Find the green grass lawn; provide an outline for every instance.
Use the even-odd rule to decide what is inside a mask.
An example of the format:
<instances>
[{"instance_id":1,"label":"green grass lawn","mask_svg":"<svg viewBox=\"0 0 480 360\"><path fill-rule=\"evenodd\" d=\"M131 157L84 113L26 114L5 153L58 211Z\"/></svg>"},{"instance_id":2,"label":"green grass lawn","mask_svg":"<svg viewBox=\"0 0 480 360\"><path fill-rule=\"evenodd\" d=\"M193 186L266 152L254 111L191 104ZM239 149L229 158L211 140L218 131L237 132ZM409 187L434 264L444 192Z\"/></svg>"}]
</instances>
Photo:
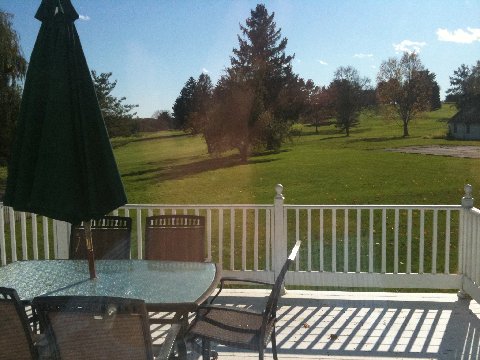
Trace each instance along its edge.
<instances>
[{"instance_id":1,"label":"green grass lawn","mask_svg":"<svg viewBox=\"0 0 480 360\"><path fill-rule=\"evenodd\" d=\"M242 164L236 151L214 159L208 155L204 140L199 136L188 136L181 132L170 131L151 133L129 138L113 138L112 144L128 197L129 203L201 203L205 204L226 203L271 203L275 194L274 187L277 183L283 184L286 202L292 204L458 204L463 194L463 185L470 182L474 187L474 196L480 194L480 159L470 159L428 155L389 152L384 149L409 146L448 145L480 145L480 141L446 141L447 121L455 112L454 106L446 105L440 110L429 113L410 123L410 137L403 138L401 124L384 120L380 115L364 114L361 118L360 125L352 130L349 138L339 132L333 125L320 127L317 135L314 127L300 125L301 135L295 136L277 153L262 154L251 157L247 164ZM5 167L0 167L0 195L4 190L7 172Z\"/></svg>"},{"instance_id":2,"label":"green grass lawn","mask_svg":"<svg viewBox=\"0 0 480 360\"><path fill-rule=\"evenodd\" d=\"M184 135L180 132L162 132L129 139L114 139L113 144L117 161L127 193L129 203L271 203L275 194L274 187L277 183L283 184L286 202L292 204L458 204L463 194L463 184L472 183L477 198L480 191L480 160L428 155L388 152L384 149L408 146L449 145L480 145L480 141L445 141L447 126L446 121L456 110L450 106L445 106L440 110L426 114L423 118L413 121L410 126L410 137L403 139L401 124L383 120L381 116L371 114L362 116L360 125L351 131L350 138L342 134L333 126L320 127L317 135L314 127L301 126L301 136L296 136L277 153L261 154L250 158L248 164L241 164L237 153L226 154L218 158L213 158L208 155L205 143L201 137Z\"/></svg>"}]
</instances>

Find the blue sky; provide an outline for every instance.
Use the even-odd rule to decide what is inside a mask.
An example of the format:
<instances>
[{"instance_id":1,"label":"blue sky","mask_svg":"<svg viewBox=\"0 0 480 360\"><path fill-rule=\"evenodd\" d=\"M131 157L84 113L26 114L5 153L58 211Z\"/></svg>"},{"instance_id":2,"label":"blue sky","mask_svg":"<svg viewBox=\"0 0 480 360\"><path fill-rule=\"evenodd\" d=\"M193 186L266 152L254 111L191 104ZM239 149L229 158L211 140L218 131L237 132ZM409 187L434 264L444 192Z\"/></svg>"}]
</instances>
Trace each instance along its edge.
<instances>
[{"instance_id":1,"label":"blue sky","mask_svg":"<svg viewBox=\"0 0 480 360\"><path fill-rule=\"evenodd\" d=\"M149 117L156 110L170 110L182 87L190 76L197 78L203 72L209 73L214 84L229 64L232 49L238 45L239 23L243 24L258 1L236 0L181 0L71 0L81 17L76 24L89 67L99 72L113 72L113 79L119 80L114 95L127 97L127 102L140 105L137 111L140 117ZM404 50L416 50L426 68L435 73L443 95L450 85L449 78L461 64L474 65L480 58L480 0L281 0L263 2L270 12L275 12L275 20L284 37L288 37L287 54L295 54L293 70L305 79L311 79L318 85L328 85L338 66L354 66L362 76L368 77L374 82L381 62L391 57L399 57ZM20 36L25 57L29 59L40 24L34 17L41 0L0 0L0 9L14 15L14 26Z\"/></svg>"}]
</instances>

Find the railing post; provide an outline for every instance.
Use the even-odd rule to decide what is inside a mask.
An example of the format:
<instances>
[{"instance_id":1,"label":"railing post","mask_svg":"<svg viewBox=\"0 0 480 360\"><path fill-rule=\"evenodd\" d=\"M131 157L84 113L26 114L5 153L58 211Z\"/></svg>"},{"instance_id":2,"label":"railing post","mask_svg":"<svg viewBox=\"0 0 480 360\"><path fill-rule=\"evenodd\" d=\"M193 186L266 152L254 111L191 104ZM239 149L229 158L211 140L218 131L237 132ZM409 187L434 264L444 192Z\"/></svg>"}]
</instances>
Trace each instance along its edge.
<instances>
[{"instance_id":1,"label":"railing post","mask_svg":"<svg viewBox=\"0 0 480 360\"><path fill-rule=\"evenodd\" d=\"M458 266L460 274L464 277L466 271L469 264L467 264L468 258L467 256L469 252L467 247L472 240L468 238L469 229L468 222L468 215L472 206L473 208L474 199L472 196L472 185L466 184L464 187L465 194L462 198L461 203L462 209L460 213L459 235L458 258ZM467 299L471 298L469 294L464 291L463 286L463 279L462 282L462 287L457 294L459 298L463 299Z\"/></svg>"},{"instance_id":2,"label":"railing post","mask_svg":"<svg viewBox=\"0 0 480 360\"><path fill-rule=\"evenodd\" d=\"M462 198L462 207L467 208L465 209L470 209L473 207L474 199L472 196L472 185L468 184L467 183L464 187L465 194Z\"/></svg>"},{"instance_id":3,"label":"railing post","mask_svg":"<svg viewBox=\"0 0 480 360\"><path fill-rule=\"evenodd\" d=\"M56 259L69 259L69 248L70 228L70 224L66 222L55 220L54 223L54 234L55 256Z\"/></svg>"},{"instance_id":4,"label":"railing post","mask_svg":"<svg viewBox=\"0 0 480 360\"><path fill-rule=\"evenodd\" d=\"M273 259L275 278L277 277L281 270L281 269L287 258L287 237L285 233L285 226L284 222L285 218L284 209L284 204L283 187L281 184L277 184L275 188L276 192L276 195L274 199L274 224Z\"/></svg>"}]
</instances>

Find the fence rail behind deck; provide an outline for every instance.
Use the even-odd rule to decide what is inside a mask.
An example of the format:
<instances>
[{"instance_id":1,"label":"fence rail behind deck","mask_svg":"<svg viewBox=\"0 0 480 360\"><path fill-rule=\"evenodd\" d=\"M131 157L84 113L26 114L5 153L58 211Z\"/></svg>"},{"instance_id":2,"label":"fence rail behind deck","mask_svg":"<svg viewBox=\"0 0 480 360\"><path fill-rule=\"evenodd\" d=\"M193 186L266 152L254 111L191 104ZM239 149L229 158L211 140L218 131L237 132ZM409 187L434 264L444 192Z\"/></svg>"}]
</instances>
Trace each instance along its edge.
<instances>
[{"instance_id":1,"label":"fence rail behind deck","mask_svg":"<svg viewBox=\"0 0 480 360\"><path fill-rule=\"evenodd\" d=\"M351 272L410 273L441 272L447 274L457 269L451 265L451 251L452 241L458 243L458 221L460 206L415 206L409 205L385 206L300 206L286 205L287 233L292 240L304 240L307 252L303 270L312 271ZM327 268L326 261L330 260Z\"/></svg>"},{"instance_id":2,"label":"fence rail behind deck","mask_svg":"<svg viewBox=\"0 0 480 360\"><path fill-rule=\"evenodd\" d=\"M225 274L245 272L260 280L271 281L274 277L271 260L273 225L272 205L173 205L129 204L114 211L113 215L132 217L132 242L131 257L140 259L144 258L144 237L146 217L163 214L188 214L205 216L206 222L206 249L207 259L221 263ZM7 227L2 216L4 212L0 211L0 241L1 265L5 265L10 262L20 260L49 258L49 254L53 251L55 258L68 258L70 230L69 224L21 212L15 212L12 208L4 207L10 219ZM27 217L33 219L27 222ZM44 252L40 245L44 245ZM43 219L43 225L39 220Z\"/></svg>"},{"instance_id":3,"label":"fence rail behind deck","mask_svg":"<svg viewBox=\"0 0 480 360\"><path fill-rule=\"evenodd\" d=\"M209 260L220 263L226 275L239 275L261 280L273 281L276 271L284 261L291 246L298 240L302 240L302 246L294 270L288 273L286 283L299 286L313 286L405 288L464 289L480 301L480 263L480 210L473 208L473 198L465 196L467 207L462 199L462 205L285 205L281 192L283 188L276 186L277 195L272 205L239 205L235 204L201 205L129 204L115 211L114 215L128 216L133 218L131 258L144 258L144 226L146 216L165 214L189 214L206 216L206 253ZM0 244L1 266L18 259L47 258L52 254L57 258L68 258L69 230L67 224L37 216L20 213L19 220L15 220L18 214L8 207L8 225L0 202Z\"/></svg>"},{"instance_id":4,"label":"fence rail behind deck","mask_svg":"<svg viewBox=\"0 0 480 360\"><path fill-rule=\"evenodd\" d=\"M460 206L371 205L305 206L285 205L285 231L290 242L303 239L302 250L297 260L295 272L289 275L295 283L299 282L303 285L322 286L406 288L431 288L454 289L458 287L460 281L457 272L457 249L459 229Z\"/></svg>"},{"instance_id":5,"label":"fence rail behind deck","mask_svg":"<svg viewBox=\"0 0 480 360\"><path fill-rule=\"evenodd\" d=\"M10 262L19 260L40 259L49 259L53 253L54 258L58 258L57 247L59 236L56 230L57 226L60 222L45 217L23 212L17 212L9 207L5 207L0 201L0 265L5 265ZM61 237L61 241L65 240Z\"/></svg>"},{"instance_id":6,"label":"fence rail behind deck","mask_svg":"<svg viewBox=\"0 0 480 360\"><path fill-rule=\"evenodd\" d=\"M129 204L119 209L115 214L132 217L134 221L132 226L136 241L137 248L133 255L140 259L144 257L144 232L145 218L148 216L170 214L187 214L204 216L206 221L206 247L207 259L222 264L224 272L242 271L252 273L257 273L257 277L267 280L273 277L271 262L272 255L271 250L273 218L272 213L273 205L161 205Z\"/></svg>"}]
</instances>

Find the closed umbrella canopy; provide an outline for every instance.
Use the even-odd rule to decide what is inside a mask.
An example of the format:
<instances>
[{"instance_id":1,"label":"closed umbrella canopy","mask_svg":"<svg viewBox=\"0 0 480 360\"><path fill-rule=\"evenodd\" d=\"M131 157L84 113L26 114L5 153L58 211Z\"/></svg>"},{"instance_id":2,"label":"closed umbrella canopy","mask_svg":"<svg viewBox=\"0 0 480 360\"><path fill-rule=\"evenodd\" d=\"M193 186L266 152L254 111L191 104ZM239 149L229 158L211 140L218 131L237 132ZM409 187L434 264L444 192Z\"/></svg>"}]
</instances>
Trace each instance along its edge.
<instances>
[{"instance_id":1,"label":"closed umbrella canopy","mask_svg":"<svg viewBox=\"0 0 480 360\"><path fill-rule=\"evenodd\" d=\"M4 203L17 210L31 212L72 223L99 218L127 202L125 194L96 96L93 83L74 23L79 16L69 0L43 0L35 16L42 24L32 53L26 78L12 156L9 163L7 184Z\"/></svg>"}]
</instances>

